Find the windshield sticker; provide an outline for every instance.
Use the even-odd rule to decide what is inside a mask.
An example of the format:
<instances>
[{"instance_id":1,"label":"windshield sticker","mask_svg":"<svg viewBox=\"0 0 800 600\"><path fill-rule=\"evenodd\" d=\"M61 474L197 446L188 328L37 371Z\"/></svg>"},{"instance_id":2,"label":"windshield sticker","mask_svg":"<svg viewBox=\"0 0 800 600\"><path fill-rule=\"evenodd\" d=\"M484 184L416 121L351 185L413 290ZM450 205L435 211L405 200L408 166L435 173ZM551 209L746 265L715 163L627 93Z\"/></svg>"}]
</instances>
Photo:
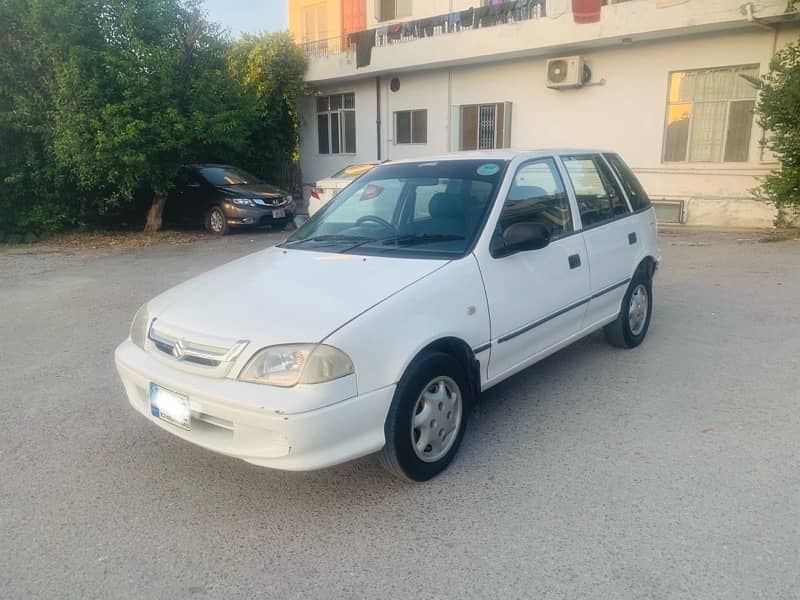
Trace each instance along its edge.
<instances>
[{"instance_id":1,"label":"windshield sticker","mask_svg":"<svg viewBox=\"0 0 800 600\"><path fill-rule=\"evenodd\" d=\"M477 174L483 176L488 176L495 175L499 170L499 166L495 164L485 164L480 166L477 170Z\"/></svg>"}]
</instances>

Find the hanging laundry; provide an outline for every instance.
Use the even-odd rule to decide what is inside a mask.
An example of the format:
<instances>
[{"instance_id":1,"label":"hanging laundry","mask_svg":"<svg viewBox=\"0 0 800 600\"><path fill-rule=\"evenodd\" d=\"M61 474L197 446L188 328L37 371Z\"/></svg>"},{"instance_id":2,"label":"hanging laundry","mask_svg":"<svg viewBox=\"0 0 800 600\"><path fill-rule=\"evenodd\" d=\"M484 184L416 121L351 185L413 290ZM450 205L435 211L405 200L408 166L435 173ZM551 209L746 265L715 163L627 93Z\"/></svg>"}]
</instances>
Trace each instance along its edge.
<instances>
[{"instance_id":1,"label":"hanging laundry","mask_svg":"<svg viewBox=\"0 0 800 600\"><path fill-rule=\"evenodd\" d=\"M488 21L490 13L490 6L482 6L474 9L474 25L484 27L488 26Z\"/></svg>"},{"instance_id":2,"label":"hanging laundry","mask_svg":"<svg viewBox=\"0 0 800 600\"><path fill-rule=\"evenodd\" d=\"M468 10L461 11L460 15L461 27L472 27L474 20L474 9L472 8L466 9Z\"/></svg>"},{"instance_id":3,"label":"hanging laundry","mask_svg":"<svg viewBox=\"0 0 800 600\"><path fill-rule=\"evenodd\" d=\"M580 24L599 22L601 18L602 0L572 0L572 6L574 22Z\"/></svg>"},{"instance_id":4,"label":"hanging laundry","mask_svg":"<svg viewBox=\"0 0 800 600\"><path fill-rule=\"evenodd\" d=\"M447 15L448 31L452 32L456 31L460 28L462 13L460 12L454 12Z\"/></svg>"},{"instance_id":5,"label":"hanging laundry","mask_svg":"<svg viewBox=\"0 0 800 600\"><path fill-rule=\"evenodd\" d=\"M546 15L552 18L557 18L561 16L567 12L570 4L570 0L546 0Z\"/></svg>"},{"instance_id":6,"label":"hanging laundry","mask_svg":"<svg viewBox=\"0 0 800 600\"><path fill-rule=\"evenodd\" d=\"M402 32L403 28L401 23L397 23L388 26L388 31L387 35L388 39L392 41L396 41L400 40L403 34Z\"/></svg>"},{"instance_id":7,"label":"hanging laundry","mask_svg":"<svg viewBox=\"0 0 800 600\"><path fill-rule=\"evenodd\" d=\"M361 68L370 65L372 50L375 45L375 30L366 30L354 34L356 41L356 64L357 68Z\"/></svg>"},{"instance_id":8,"label":"hanging laundry","mask_svg":"<svg viewBox=\"0 0 800 600\"><path fill-rule=\"evenodd\" d=\"M405 22L401 24L402 37L406 38L411 37L416 37L416 23L412 22Z\"/></svg>"}]
</instances>

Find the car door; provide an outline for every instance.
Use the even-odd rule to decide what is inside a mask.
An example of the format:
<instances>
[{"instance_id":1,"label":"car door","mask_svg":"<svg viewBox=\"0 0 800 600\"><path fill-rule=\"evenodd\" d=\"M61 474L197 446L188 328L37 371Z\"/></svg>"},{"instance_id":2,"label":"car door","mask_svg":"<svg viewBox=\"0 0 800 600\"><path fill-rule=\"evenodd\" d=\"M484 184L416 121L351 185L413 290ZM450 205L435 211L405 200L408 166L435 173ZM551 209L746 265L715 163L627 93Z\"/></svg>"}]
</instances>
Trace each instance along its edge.
<instances>
[{"instance_id":1,"label":"car door","mask_svg":"<svg viewBox=\"0 0 800 600\"><path fill-rule=\"evenodd\" d=\"M537 357L546 354L580 330L589 296L589 277L585 244L581 235L575 234L574 213L556 159L547 157L523 162L508 176L512 178L499 215L487 225L493 228L493 243L513 223L530 222L546 225L552 236L549 245L541 249L521 252L507 256L498 256L489 248L476 253L484 280L491 321L492 348L488 371L488 380L501 378L525 367Z\"/></svg>"},{"instance_id":2,"label":"car door","mask_svg":"<svg viewBox=\"0 0 800 600\"><path fill-rule=\"evenodd\" d=\"M584 328L591 328L613 319L618 315L623 297L635 269L638 250L638 238L628 202L609 166L599 154L561 155L570 184L573 189L581 221L583 236L588 253L591 297L584 323Z\"/></svg>"}]
</instances>

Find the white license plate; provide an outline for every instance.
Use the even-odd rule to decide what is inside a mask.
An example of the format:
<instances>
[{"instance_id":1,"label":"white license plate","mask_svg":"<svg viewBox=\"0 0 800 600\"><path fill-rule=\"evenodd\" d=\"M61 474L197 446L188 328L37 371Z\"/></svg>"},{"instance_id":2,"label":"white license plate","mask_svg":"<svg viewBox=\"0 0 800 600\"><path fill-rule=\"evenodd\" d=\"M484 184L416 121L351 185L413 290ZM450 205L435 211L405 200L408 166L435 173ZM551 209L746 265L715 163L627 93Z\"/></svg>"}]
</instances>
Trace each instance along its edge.
<instances>
[{"instance_id":1,"label":"white license plate","mask_svg":"<svg viewBox=\"0 0 800 600\"><path fill-rule=\"evenodd\" d=\"M173 425L186 430L190 430L190 412L189 401L187 397L170 391L163 388L154 383L150 383L150 400L151 414L155 417L159 418Z\"/></svg>"},{"instance_id":2,"label":"white license plate","mask_svg":"<svg viewBox=\"0 0 800 600\"><path fill-rule=\"evenodd\" d=\"M277 209L272 211L272 215L273 219L277 219L284 218L285 216L285 209Z\"/></svg>"}]
</instances>

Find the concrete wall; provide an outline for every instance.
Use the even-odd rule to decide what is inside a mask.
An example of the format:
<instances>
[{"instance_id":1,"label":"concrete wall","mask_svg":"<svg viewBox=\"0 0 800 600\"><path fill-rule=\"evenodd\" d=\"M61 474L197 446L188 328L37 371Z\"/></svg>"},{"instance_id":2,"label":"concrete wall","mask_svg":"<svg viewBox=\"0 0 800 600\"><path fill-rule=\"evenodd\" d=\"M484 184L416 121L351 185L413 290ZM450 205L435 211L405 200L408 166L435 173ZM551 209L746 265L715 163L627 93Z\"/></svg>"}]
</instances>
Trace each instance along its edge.
<instances>
[{"instance_id":1,"label":"concrete wall","mask_svg":"<svg viewBox=\"0 0 800 600\"><path fill-rule=\"evenodd\" d=\"M758 178L777 166L758 146L763 133L754 122L748 163L661 163L669 71L758 63L765 71L776 43L778 48L799 37L800 28L784 29L777 34L751 26L732 32L716 33L590 50L582 53L593 72L595 84L578 90L557 91L546 88L545 58L539 57L398 74L402 86L398 93L388 91L391 74L381 77L382 158L397 159L448 152L451 107L464 104L512 101L512 146L517 148L572 147L608 147L617 150L636 171L654 199L686 200L686 217L690 224L728 226L771 226L773 210L749 198ZM357 155L329 157L317 155L315 118L312 102L304 106L302 160L304 179L307 183L326 176L351 163L377 159L375 79L321 88L321 92L356 91L358 139ZM428 109L428 143L423 145L394 145L394 110Z\"/></svg>"}]
</instances>

